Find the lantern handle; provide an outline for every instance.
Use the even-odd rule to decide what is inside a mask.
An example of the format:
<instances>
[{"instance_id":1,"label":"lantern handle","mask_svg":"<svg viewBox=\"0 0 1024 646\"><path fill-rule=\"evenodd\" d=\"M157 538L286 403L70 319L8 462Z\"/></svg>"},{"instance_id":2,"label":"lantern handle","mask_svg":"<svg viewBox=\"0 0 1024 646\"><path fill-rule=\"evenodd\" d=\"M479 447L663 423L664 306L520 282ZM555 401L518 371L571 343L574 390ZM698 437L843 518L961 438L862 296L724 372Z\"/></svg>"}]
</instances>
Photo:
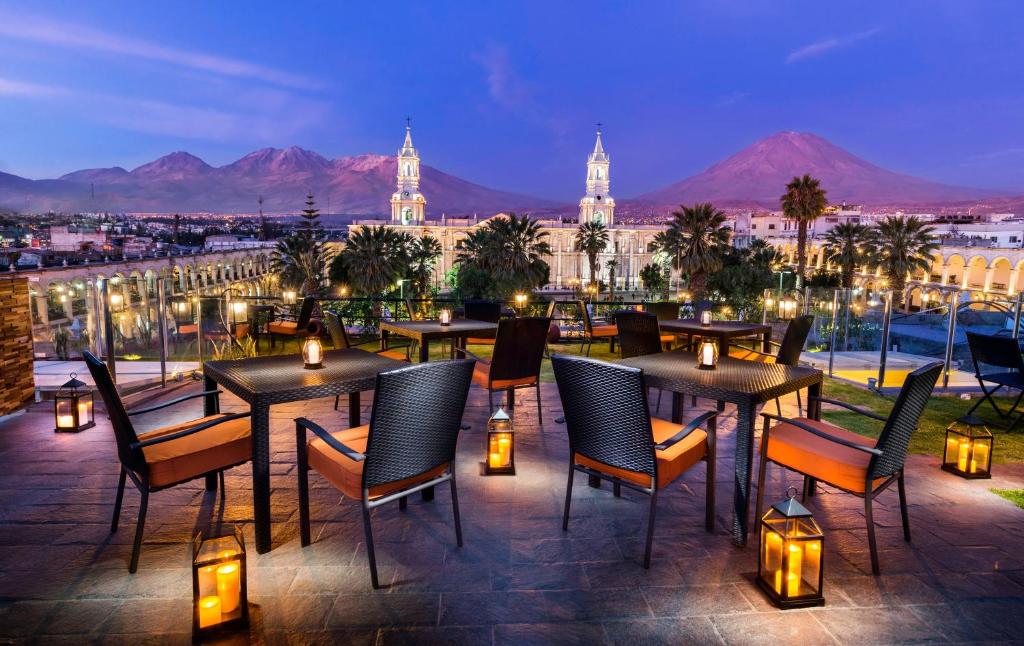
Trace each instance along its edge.
<instances>
[{"instance_id":1,"label":"lantern handle","mask_svg":"<svg viewBox=\"0 0 1024 646\"><path fill-rule=\"evenodd\" d=\"M796 487L791 486L787 490L787 494L789 498L794 499L796 498L798 491Z\"/></svg>"},{"instance_id":2,"label":"lantern handle","mask_svg":"<svg viewBox=\"0 0 1024 646\"><path fill-rule=\"evenodd\" d=\"M71 372L69 375L70 379L74 380L75 379L77 378L77 372Z\"/></svg>"}]
</instances>

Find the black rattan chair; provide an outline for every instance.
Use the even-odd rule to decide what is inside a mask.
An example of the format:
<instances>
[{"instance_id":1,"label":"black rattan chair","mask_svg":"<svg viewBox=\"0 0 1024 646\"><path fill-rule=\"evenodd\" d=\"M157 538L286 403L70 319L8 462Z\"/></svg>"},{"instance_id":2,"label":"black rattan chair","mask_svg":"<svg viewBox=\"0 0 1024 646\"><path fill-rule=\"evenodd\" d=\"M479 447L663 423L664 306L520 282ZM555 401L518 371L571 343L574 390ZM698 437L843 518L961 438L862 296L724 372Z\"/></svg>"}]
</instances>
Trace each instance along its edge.
<instances>
[{"instance_id":1,"label":"black rattan chair","mask_svg":"<svg viewBox=\"0 0 1024 646\"><path fill-rule=\"evenodd\" d=\"M552 362L565 417L570 446L570 460L562 530L567 531L575 471L612 482L614 495L619 496L622 486L651 496L643 566L649 569L653 537L658 491L668 486L693 465L702 460L707 463L705 517L705 529L712 533L714 521L715 441L716 411L704 413L684 426L650 416L642 370L584 358L554 355ZM707 432L698 430L706 422Z\"/></svg>"},{"instance_id":2,"label":"black rattan chair","mask_svg":"<svg viewBox=\"0 0 1024 646\"><path fill-rule=\"evenodd\" d=\"M273 349L276 337L293 338L301 338L313 334L318 334L322 332L322 327L313 318L316 302L314 297L308 296L303 298L297 314L280 313L268 324L267 329L271 341L271 345Z\"/></svg>"},{"instance_id":3,"label":"black rattan chair","mask_svg":"<svg viewBox=\"0 0 1024 646\"><path fill-rule=\"evenodd\" d=\"M361 344L352 344L349 336L339 315L333 312L324 311L324 318L334 348L341 349L353 348L370 343L376 343L377 339L372 339ZM409 350L411 345L404 345L405 352L393 349L375 351L375 353L382 356L397 360L410 362ZM335 397L334 409L338 411L340 400L340 394Z\"/></svg>"},{"instance_id":4,"label":"black rattan chair","mask_svg":"<svg viewBox=\"0 0 1024 646\"><path fill-rule=\"evenodd\" d=\"M660 332L656 315L652 313L627 310L623 310L614 313L614 321L619 334L619 349L621 358L626 358L658 353L664 350L663 336ZM659 388L656 406L656 411L660 411L662 392Z\"/></svg>"},{"instance_id":5,"label":"black rattan chair","mask_svg":"<svg viewBox=\"0 0 1024 646\"><path fill-rule=\"evenodd\" d=\"M502 308L501 303L490 301L471 300L464 302L464 318L484 322L497 324L501 319ZM495 343L495 333L484 333L479 337L471 337L466 339L466 344L477 345L491 345Z\"/></svg>"},{"instance_id":6,"label":"black rattan chair","mask_svg":"<svg viewBox=\"0 0 1024 646\"><path fill-rule=\"evenodd\" d=\"M579 299L577 306L580 313L583 324L583 334L580 352L589 356L591 347L595 339L609 339L609 352L615 352L615 340L617 336L617 330L614 324L602 323L596 322L591 316L586 303Z\"/></svg>"},{"instance_id":7,"label":"black rattan chair","mask_svg":"<svg viewBox=\"0 0 1024 646\"><path fill-rule=\"evenodd\" d=\"M540 383L540 370L551 320L543 317L522 317L499 321L493 353L490 361L482 360L464 348L456 348L456 351L477 360L472 381L488 391L489 411L494 412L493 395L494 391L506 391L508 408L515 409L515 389L535 387L538 411L538 422L542 423L542 413Z\"/></svg>"},{"instance_id":8,"label":"black rattan chair","mask_svg":"<svg viewBox=\"0 0 1024 646\"><path fill-rule=\"evenodd\" d=\"M457 440L473 370L473 360L425 363L379 374L377 378L370 424L331 433L306 418L296 418L296 429L301 545L311 544L308 470L316 470L345 495L360 500L372 583L375 589L379 586L370 516L371 510L397 500L401 509L405 508L409 495L449 481L451 490L457 545L463 545L454 466ZM307 431L317 436L307 441Z\"/></svg>"},{"instance_id":9,"label":"black rattan chair","mask_svg":"<svg viewBox=\"0 0 1024 646\"><path fill-rule=\"evenodd\" d=\"M838 406L885 423L877 440L860 435L819 420L804 418L790 419L762 412L764 427L762 437L755 519L760 519L766 483L765 479L767 462L772 462L804 475L804 495L811 494L818 480L864 499L872 572L879 575L879 567L871 502L895 481L898 485L899 498L905 541L911 541L904 478L904 464L911 435L917 430L920 417L931 396L943 364L936 362L918 369L908 375L888 417L884 417L839 401L823 398L817 401ZM770 420L779 422L771 427Z\"/></svg>"},{"instance_id":10,"label":"black rattan chair","mask_svg":"<svg viewBox=\"0 0 1024 646\"><path fill-rule=\"evenodd\" d=\"M219 474L222 498L225 494L224 470L249 462L252 456L250 413L223 415L219 413L184 423L167 426L138 435L130 417L159 410L200 397L214 401L214 410L219 411L219 391L201 392L132 411L126 410L105 364L86 350L83 357L101 396L114 432L121 468L110 532L117 530L126 481L129 477L141 494L141 498L129 570L133 574L137 568L150 493L169 488L205 476L207 490L215 490Z\"/></svg>"},{"instance_id":11,"label":"black rattan chair","mask_svg":"<svg viewBox=\"0 0 1024 646\"><path fill-rule=\"evenodd\" d=\"M1006 336L985 335L967 332L967 338L977 379L984 396L973 405L967 414L973 413L984 401L988 401L999 416L1004 419L1010 420L1024 396L1024 365L1018 339ZM1004 412L991 397L1002 388L1021 391L1008 411ZM1010 430L1015 429L1024 417L1022 412L1010 425ZM986 387L986 383L995 384L995 388L990 389ZM983 366L1002 370L987 371Z\"/></svg>"},{"instance_id":12,"label":"black rattan chair","mask_svg":"<svg viewBox=\"0 0 1024 646\"><path fill-rule=\"evenodd\" d=\"M753 349L740 346L733 346L729 353L731 357L747 360L791 366L795 366L799 364L800 357L814 321L814 315L804 315L792 319L788 324L781 343L770 342L772 346L778 348L777 353L773 355ZM799 416L803 414L800 391L796 390ZM777 413L781 415L781 409L780 400L775 398Z\"/></svg>"}]
</instances>

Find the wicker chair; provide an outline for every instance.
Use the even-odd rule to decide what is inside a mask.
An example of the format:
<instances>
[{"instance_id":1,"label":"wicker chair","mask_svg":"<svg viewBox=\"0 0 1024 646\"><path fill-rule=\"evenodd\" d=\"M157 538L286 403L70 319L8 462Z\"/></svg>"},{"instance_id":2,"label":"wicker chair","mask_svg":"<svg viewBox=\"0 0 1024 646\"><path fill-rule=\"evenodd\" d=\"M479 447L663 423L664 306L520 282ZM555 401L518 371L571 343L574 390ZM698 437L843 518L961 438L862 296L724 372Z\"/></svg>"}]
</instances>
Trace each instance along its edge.
<instances>
[{"instance_id":1,"label":"wicker chair","mask_svg":"<svg viewBox=\"0 0 1024 646\"><path fill-rule=\"evenodd\" d=\"M777 354L773 355L756 350L740 346L733 346L730 350L729 355L734 358L790 366L798 365L800 357L814 321L814 315L804 315L793 319L789 323L781 343L771 343L771 345L778 348ZM802 403L799 389L796 393L799 414L802 415ZM777 413L781 415L781 409L780 400L775 398Z\"/></svg>"},{"instance_id":2,"label":"wicker chair","mask_svg":"<svg viewBox=\"0 0 1024 646\"><path fill-rule=\"evenodd\" d=\"M463 545L454 466L457 440L473 370L472 359L421 364L379 374L376 383L370 424L331 433L306 418L296 418L296 430L301 544L305 547L311 543L309 501L309 469L317 471L346 496L360 500L372 583L376 589L379 585L370 517L371 510L398 499L400 509L405 509L409 495L449 481L451 490L457 545ZM312 432L316 437L307 441L307 432Z\"/></svg>"},{"instance_id":3,"label":"wicker chair","mask_svg":"<svg viewBox=\"0 0 1024 646\"><path fill-rule=\"evenodd\" d=\"M141 494L141 498L129 570L136 573L148 506L149 494L205 476L207 490L215 490L219 474L222 498L225 494L224 470L249 462L252 456L250 412L224 415L218 413L193 421L166 426L140 435L136 433L131 417L160 410L195 398L204 397L214 402L214 410L219 410L219 391L201 392L132 411L126 410L105 364L87 350L83 356L102 399L114 432L121 468L110 532L117 530L126 481L129 477Z\"/></svg>"},{"instance_id":4,"label":"wicker chair","mask_svg":"<svg viewBox=\"0 0 1024 646\"><path fill-rule=\"evenodd\" d=\"M498 324L501 319L502 308L500 303L492 301L477 301L464 301L464 318L479 321ZM495 344L495 333L483 334L483 336L467 338L466 343L472 345L491 345Z\"/></svg>"},{"instance_id":5,"label":"wicker chair","mask_svg":"<svg viewBox=\"0 0 1024 646\"><path fill-rule=\"evenodd\" d=\"M554 355L552 362L565 417L570 443L570 460L562 529L567 532L574 476L576 471L613 483L614 496L620 495L622 486L651 496L643 567L649 568L652 546L658 491L668 486L693 465L703 460L707 463L705 515L705 529L712 533L714 521L715 441L716 411L704 413L684 426L649 416L643 371L584 358ZM706 432L698 429L706 423Z\"/></svg>"},{"instance_id":6,"label":"wicker chair","mask_svg":"<svg viewBox=\"0 0 1024 646\"><path fill-rule=\"evenodd\" d=\"M1018 407L1024 394L1024 364L1018 340L1007 336L984 335L967 332L967 338L977 379L984 396L973 405L967 414L973 413L984 401L988 401L1000 418L1010 419ZM991 396L1002 388L1021 391L1007 412L1003 412ZM1024 417L1022 412L1010 425L1010 430L1015 429ZM983 366L1002 370L985 372ZM995 384L995 388L990 389L986 387L986 383Z\"/></svg>"},{"instance_id":7,"label":"wicker chair","mask_svg":"<svg viewBox=\"0 0 1024 646\"><path fill-rule=\"evenodd\" d=\"M609 339L609 352L615 352L615 342L618 332L614 324L603 323L599 323L592 319L586 304L581 299L576 303L583 322L583 339L581 345L580 352L583 353L585 348L586 352L586 356L589 356L592 343L596 339Z\"/></svg>"},{"instance_id":8,"label":"wicker chair","mask_svg":"<svg viewBox=\"0 0 1024 646\"><path fill-rule=\"evenodd\" d=\"M619 332L619 349L621 358L626 358L658 353L663 351L663 340L659 329L657 317L652 313L623 310L614 313L615 324ZM656 411L660 411L662 392L659 388L656 406Z\"/></svg>"},{"instance_id":9,"label":"wicker chair","mask_svg":"<svg viewBox=\"0 0 1024 646\"><path fill-rule=\"evenodd\" d=\"M363 344L353 345L343 324L339 315L333 312L325 311L324 316L328 331L331 337L334 348L341 349L353 348ZM390 349L377 351L376 354L393 359L403 361L410 362L409 350L410 346L406 344L404 353L398 350ZM335 397L334 409L338 411L340 400L340 395ZM364 343L376 342L375 339Z\"/></svg>"},{"instance_id":10,"label":"wicker chair","mask_svg":"<svg viewBox=\"0 0 1024 646\"><path fill-rule=\"evenodd\" d=\"M312 318L317 299L309 296L303 298L297 315L293 316L289 314L278 314L273 320L268 323L267 329L271 342L271 347L275 346L276 337L299 338L314 334L319 334L322 329L317 321Z\"/></svg>"},{"instance_id":11,"label":"wicker chair","mask_svg":"<svg viewBox=\"0 0 1024 646\"><path fill-rule=\"evenodd\" d=\"M661 302L644 303L644 310L655 315L658 321L668 321L680 319L680 303L673 301L663 301ZM668 350L677 338L677 334L666 334L662 333L660 337L663 344L664 344Z\"/></svg>"},{"instance_id":12,"label":"wicker chair","mask_svg":"<svg viewBox=\"0 0 1024 646\"><path fill-rule=\"evenodd\" d=\"M911 541L904 478L904 463L910 438L917 429L920 417L930 398L943 364L936 362L909 373L888 418L842 402L823 398L818 401L835 405L885 423L878 440L862 436L819 420L804 418L789 419L776 415L761 413L764 419L755 518L760 519L766 485L766 464L771 462L804 475L804 495L812 494L818 480L864 499L867 529L873 574L880 574L871 502L893 482L897 482L905 541Z\"/></svg>"},{"instance_id":13,"label":"wicker chair","mask_svg":"<svg viewBox=\"0 0 1024 646\"><path fill-rule=\"evenodd\" d=\"M473 375L473 382L488 391L489 411L494 411L493 395L494 391L506 391L509 409L515 408L515 389L535 387L538 412L538 422L542 424L542 412L540 382L540 370L551 320L543 317L523 317L512 319L504 319L499 322L493 353L490 361L482 360L464 348L456 348L457 352L477 360Z\"/></svg>"}]
</instances>

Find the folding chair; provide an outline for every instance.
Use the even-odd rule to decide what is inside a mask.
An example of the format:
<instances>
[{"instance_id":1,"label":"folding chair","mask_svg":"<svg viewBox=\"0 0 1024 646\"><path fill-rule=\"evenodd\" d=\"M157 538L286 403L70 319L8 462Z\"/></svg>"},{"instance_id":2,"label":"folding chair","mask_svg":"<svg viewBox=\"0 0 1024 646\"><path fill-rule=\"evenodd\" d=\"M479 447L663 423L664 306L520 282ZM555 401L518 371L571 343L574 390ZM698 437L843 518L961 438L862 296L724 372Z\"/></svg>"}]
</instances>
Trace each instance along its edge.
<instances>
[{"instance_id":1,"label":"folding chair","mask_svg":"<svg viewBox=\"0 0 1024 646\"><path fill-rule=\"evenodd\" d=\"M967 414L973 413L986 399L1002 419L1010 419L1024 396L1024 364L1018 340L1007 336L985 335L967 332L968 343L975 369L975 376L978 381L984 396L975 403ZM991 396L1004 387L1010 390L1018 390L1020 393L1008 411L1003 412ZM1014 430L1024 417L1023 412L1009 425L1009 430ZM983 373L982 369L983 365L993 368L1005 370ZM986 387L986 382L997 385L990 390Z\"/></svg>"}]
</instances>

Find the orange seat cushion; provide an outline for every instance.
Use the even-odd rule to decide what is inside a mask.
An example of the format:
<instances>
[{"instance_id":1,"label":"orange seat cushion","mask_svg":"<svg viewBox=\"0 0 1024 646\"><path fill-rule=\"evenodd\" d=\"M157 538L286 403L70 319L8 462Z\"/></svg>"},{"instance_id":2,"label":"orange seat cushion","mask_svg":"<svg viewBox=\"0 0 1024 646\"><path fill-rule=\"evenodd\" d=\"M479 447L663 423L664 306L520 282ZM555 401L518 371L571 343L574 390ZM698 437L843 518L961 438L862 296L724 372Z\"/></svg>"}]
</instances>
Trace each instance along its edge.
<instances>
[{"instance_id":1,"label":"orange seat cushion","mask_svg":"<svg viewBox=\"0 0 1024 646\"><path fill-rule=\"evenodd\" d=\"M729 355L730 357L738 359L754 361L765 363L775 363L775 356L767 355L747 349L734 347L730 350Z\"/></svg>"},{"instance_id":2,"label":"orange seat cushion","mask_svg":"<svg viewBox=\"0 0 1024 646\"><path fill-rule=\"evenodd\" d=\"M657 464L658 488L666 487L687 470L707 455L707 433L700 429L695 429L682 440L666 450L655 450ZM650 478L647 474L614 467L576 453L575 463L644 487L650 486ZM669 439L682 429L682 425L652 417L651 421L654 441L655 445Z\"/></svg>"},{"instance_id":3,"label":"orange seat cushion","mask_svg":"<svg viewBox=\"0 0 1024 646\"><path fill-rule=\"evenodd\" d=\"M268 332L273 333L287 335L296 335L298 330L298 325L296 321L275 321L268 324Z\"/></svg>"},{"instance_id":4,"label":"orange seat cushion","mask_svg":"<svg viewBox=\"0 0 1024 646\"><path fill-rule=\"evenodd\" d=\"M871 454L847 447L820 437L790 424L781 423L771 428L767 445L769 460L830 484L855 493L864 493L866 476ZM830 435L868 447L874 447L877 441L824 422L805 418L795 418L801 422ZM879 486L886 478L879 478L872 483L873 488Z\"/></svg>"},{"instance_id":5,"label":"orange seat cushion","mask_svg":"<svg viewBox=\"0 0 1024 646\"><path fill-rule=\"evenodd\" d=\"M618 335L617 326L610 324L603 324L601 325L596 325L592 327L592 337L609 337Z\"/></svg>"},{"instance_id":6,"label":"orange seat cushion","mask_svg":"<svg viewBox=\"0 0 1024 646\"><path fill-rule=\"evenodd\" d=\"M495 338L467 338L465 342L469 345L495 345Z\"/></svg>"},{"instance_id":7,"label":"orange seat cushion","mask_svg":"<svg viewBox=\"0 0 1024 646\"><path fill-rule=\"evenodd\" d=\"M538 375L532 375L516 379L501 379L489 384L489 377L491 366L489 362L481 360L477 360L472 377L473 382L484 388L489 388L495 390L499 390L522 386L528 386L536 384L538 379Z\"/></svg>"},{"instance_id":8,"label":"orange seat cushion","mask_svg":"<svg viewBox=\"0 0 1024 646\"><path fill-rule=\"evenodd\" d=\"M145 447L142 450L149 469L149 482L152 487L161 487L186 481L251 459L252 454L250 418L241 418L228 421L188 436ZM215 415L184 423L161 428L139 436L140 441L174 433L197 426L221 416Z\"/></svg>"},{"instance_id":9,"label":"orange seat cushion","mask_svg":"<svg viewBox=\"0 0 1024 646\"><path fill-rule=\"evenodd\" d=\"M395 350L385 350L375 353L381 356L401 361L409 361L408 357L406 353Z\"/></svg>"},{"instance_id":10,"label":"orange seat cushion","mask_svg":"<svg viewBox=\"0 0 1024 646\"><path fill-rule=\"evenodd\" d=\"M676 339L676 335L672 334L661 334L660 339L662 343L673 343Z\"/></svg>"},{"instance_id":11,"label":"orange seat cushion","mask_svg":"<svg viewBox=\"0 0 1024 646\"><path fill-rule=\"evenodd\" d=\"M177 330L179 334L196 334L198 330L198 326L195 324L184 324L178 326Z\"/></svg>"},{"instance_id":12,"label":"orange seat cushion","mask_svg":"<svg viewBox=\"0 0 1024 646\"><path fill-rule=\"evenodd\" d=\"M307 442L308 464L344 494L353 498L362 499L362 480L364 461L355 461L327 445L321 438L313 438ZM413 477L377 486L371 489L369 493L370 498L380 497L437 477L444 474L449 465L444 464L436 468ZM357 452L365 453L368 439L369 424L332 433L334 438Z\"/></svg>"}]
</instances>

